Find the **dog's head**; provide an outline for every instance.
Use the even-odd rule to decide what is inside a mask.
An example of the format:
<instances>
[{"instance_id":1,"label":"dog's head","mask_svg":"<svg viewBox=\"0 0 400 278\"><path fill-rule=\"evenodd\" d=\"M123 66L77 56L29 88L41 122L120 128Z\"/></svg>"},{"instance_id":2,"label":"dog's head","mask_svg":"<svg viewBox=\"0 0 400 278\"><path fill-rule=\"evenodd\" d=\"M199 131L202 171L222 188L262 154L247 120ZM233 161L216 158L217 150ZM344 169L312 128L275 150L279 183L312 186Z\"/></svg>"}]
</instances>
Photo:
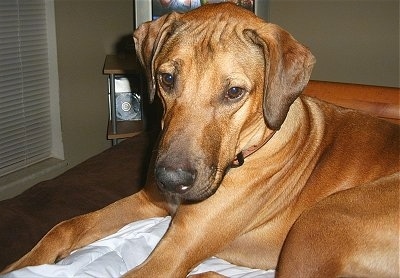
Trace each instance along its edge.
<instances>
[{"instance_id":1,"label":"dog's head","mask_svg":"<svg viewBox=\"0 0 400 278\"><path fill-rule=\"evenodd\" d=\"M158 93L165 107L162 122L163 129L156 162L156 178L162 190L178 196L183 199L195 201L207 198L216 191L225 173L238 153L246 147L260 143L274 131L279 129L285 119L291 105L301 92L308 82L315 59L308 49L299 43L288 33L277 26L263 21L250 12L232 4L207 5L185 14L173 13L142 25L134 32L135 45L138 56L146 71L149 82L150 98Z\"/></svg>"}]
</instances>

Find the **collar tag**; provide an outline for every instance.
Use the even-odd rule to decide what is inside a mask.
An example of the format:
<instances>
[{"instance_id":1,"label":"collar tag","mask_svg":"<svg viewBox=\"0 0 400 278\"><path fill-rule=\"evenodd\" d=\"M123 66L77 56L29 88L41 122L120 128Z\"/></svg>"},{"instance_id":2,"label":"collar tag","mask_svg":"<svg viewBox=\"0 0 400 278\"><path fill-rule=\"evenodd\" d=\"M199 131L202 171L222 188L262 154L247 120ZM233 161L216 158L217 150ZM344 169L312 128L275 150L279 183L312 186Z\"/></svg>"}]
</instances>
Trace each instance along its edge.
<instances>
[{"instance_id":1,"label":"collar tag","mask_svg":"<svg viewBox=\"0 0 400 278\"><path fill-rule=\"evenodd\" d=\"M232 168L236 168L242 166L244 163L244 158L243 151L241 151L236 157L234 161L232 162L231 166Z\"/></svg>"},{"instance_id":2,"label":"collar tag","mask_svg":"<svg viewBox=\"0 0 400 278\"><path fill-rule=\"evenodd\" d=\"M263 146L272 138L276 131L273 131L266 139L265 141L258 145L255 145L245 150L243 150L237 154L234 160L232 161L231 166L232 168L236 168L242 166L244 163L244 158L248 157L249 156L258 150Z\"/></svg>"}]
</instances>

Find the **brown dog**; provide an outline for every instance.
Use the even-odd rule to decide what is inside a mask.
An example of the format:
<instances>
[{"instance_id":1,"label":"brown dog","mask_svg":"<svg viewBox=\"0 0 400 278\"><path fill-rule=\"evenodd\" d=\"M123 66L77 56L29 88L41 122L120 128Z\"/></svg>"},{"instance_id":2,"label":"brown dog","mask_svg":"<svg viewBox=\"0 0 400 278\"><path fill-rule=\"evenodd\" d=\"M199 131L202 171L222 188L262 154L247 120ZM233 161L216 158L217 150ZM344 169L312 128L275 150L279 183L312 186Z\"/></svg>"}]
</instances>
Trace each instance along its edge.
<instances>
[{"instance_id":1,"label":"brown dog","mask_svg":"<svg viewBox=\"0 0 400 278\"><path fill-rule=\"evenodd\" d=\"M144 189L101 210L60 223L45 236L32 251L6 269L8 271L25 266L53 262L78 248L115 231L127 223L148 217L172 215L173 219L167 233L146 261L128 273L128 277L183 277L195 266L208 257L216 255L236 264L257 268L277 268L278 277L399 276L399 244L399 127L393 124L299 95L307 83L314 63L314 56L289 34L275 25L266 23L249 12L229 3L205 6L186 14L173 13L141 26L134 34L138 55L148 74L151 98L157 91L164 105L161 136L154 162L154 168Z\"/></svg>"}]
</instances>

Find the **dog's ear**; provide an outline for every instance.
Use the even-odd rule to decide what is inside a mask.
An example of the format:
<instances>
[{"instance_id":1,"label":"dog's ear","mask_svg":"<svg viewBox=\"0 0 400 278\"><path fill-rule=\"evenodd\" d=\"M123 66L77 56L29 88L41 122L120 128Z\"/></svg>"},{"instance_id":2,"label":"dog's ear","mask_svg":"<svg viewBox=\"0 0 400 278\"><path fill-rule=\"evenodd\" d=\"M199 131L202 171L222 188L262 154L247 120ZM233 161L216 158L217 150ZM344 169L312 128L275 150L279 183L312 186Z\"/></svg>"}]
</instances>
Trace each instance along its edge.
<instances>
[{"instance_id":1,"label":"dog's ear","mask_svg":"<svg viewBox=\"0 0 400 278\"><path fill-rule=\"evenodd\" d=\"M148 82L150 102L154 100L156 89L156 84L154 68L154 59L160 50L163 43L171 34L174 27L174 24L181 14L174 12L163 16L153 21L143 23L134 31L133 36L136 52L140 62L145 70Z\"/></svg>"},{"instance_id":2,"label":"dog's ear","mask_svg":"<svg viewBox=\"0 0 400 278\"><path fill-rule=\"evenodd\" d=\"M254 30L245 30L244 33L251 41L261 47L264 53L265 65L265 70L263 112L268 127L274 130L278 130L284 121L291 105L300 94L308 83L315 60L314 57L308 49L297 41L287 32L275 24L263 23L261 28Z\"/></svg>"}]
</instances>

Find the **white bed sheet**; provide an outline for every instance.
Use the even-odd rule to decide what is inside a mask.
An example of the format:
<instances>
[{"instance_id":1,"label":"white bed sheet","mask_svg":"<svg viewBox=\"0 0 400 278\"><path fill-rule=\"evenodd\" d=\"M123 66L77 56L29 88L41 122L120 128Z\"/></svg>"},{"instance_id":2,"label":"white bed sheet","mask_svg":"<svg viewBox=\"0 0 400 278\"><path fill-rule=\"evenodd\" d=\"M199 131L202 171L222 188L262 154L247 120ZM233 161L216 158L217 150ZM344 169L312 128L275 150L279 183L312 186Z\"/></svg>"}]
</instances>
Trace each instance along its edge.
<instances>
[{"instance_id":1,"label":"white bed sheet","mask_svg":"<svg viewBox=\"0 0 400 278\"><path fill-rule=\"evenodd\" d=\"M154 248L166 231L171 219L169 216L164 218L153 218L135 222L127 225L114 234L99 240L87 246L77 250L72 253L67 257L56 264L28 267L12 272L1 277L7 278L22 277L49 277L53 278L60 277L119 277L145 260ZM262 277L270 278L274 277L274 270L267 271L236 266L218 258L213 257L208 259L195 268L190 274L200 273L208 271L215 271L228 277L258 278Z\"/></svg>"}]
</instances>

